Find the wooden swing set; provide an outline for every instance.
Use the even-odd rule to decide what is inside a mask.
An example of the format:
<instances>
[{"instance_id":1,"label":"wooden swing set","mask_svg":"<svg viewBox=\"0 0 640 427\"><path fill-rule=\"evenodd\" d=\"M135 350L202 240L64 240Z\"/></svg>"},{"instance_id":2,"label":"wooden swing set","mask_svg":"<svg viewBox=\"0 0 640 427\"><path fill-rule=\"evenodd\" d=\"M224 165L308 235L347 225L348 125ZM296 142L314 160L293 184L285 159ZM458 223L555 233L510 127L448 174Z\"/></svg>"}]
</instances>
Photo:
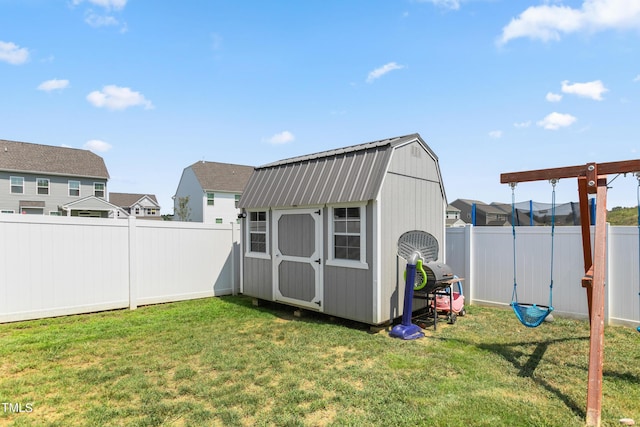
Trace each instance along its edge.
<instances>
[{"instance_id":1,"label":"wooden swing set","mask_svg":"<svg viewBox=\"0 0 640 427\"><path fill-rule=\"evenodd\" d=\"M578 186L584 265L585 274L582 279L582 287L586 288L590 325L590 341L586 417L586 425L590 427L600 427L601 418L603 361L604 345L604 328L605 320L604 313L606 253L606 219L607 175L633 173L640 172L640 159L633 160L603 163L588 163L584 165L507 173L500 174L500 182L508 184L546 180L556 180L566 178L578 178ZM596 221L593 251L592 252L589 216L590 212L588 194L596 194Z\"/></svg>"}]
</instances>

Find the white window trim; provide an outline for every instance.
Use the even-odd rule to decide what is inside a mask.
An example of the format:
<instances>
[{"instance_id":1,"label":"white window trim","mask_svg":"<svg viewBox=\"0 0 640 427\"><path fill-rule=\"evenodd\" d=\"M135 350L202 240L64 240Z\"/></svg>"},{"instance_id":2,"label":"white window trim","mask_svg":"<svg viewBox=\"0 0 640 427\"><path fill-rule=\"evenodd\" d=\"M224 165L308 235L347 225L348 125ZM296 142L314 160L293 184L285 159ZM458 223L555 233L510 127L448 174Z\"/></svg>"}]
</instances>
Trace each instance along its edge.
<instances>
[{"instance_id":1,"label":"white window trim","mask_svg":"<svg viewBox=\"0 0 640 427\"><path fill-rule=\"evenodd\" d=\"M247 214L245 222L245 249L245 256L249 258L271 259L270 250L270 228L269 226L270 222L271 214L270 210L261 210L258 209L254 210L247 210L246 213ZM266 227L265 236L266 252L252 252L251 250L250 237L251 239L250 226L251 221L250 218L252 212L266 212Z\"/></svg>"},{"instance_id":2,"label":"white window trim","mask_svg":"<svg viewBox=\"0 0 640 427\"><path fill-rule=\"evenodd\" d=\"M76 180L69 180L68 183L68 196L71 197L81 197L81 182ZM78 185L78 194L77 196L73 195L71 195L71 184L72 182L76 183L77 181Z\"/></svg>"},{"instance_id":3,"label":"white window trim","mask_svg":"<svg viewBox=\"0 0 640 427\"><path fill-rule=\"evenodd\" d=\"M325 265L330 266L361 269L369 269L369 265L366 261L366 223L366 204L362 203L363 204L350 204L331 206L329 208L327 239L328 245L328 259ZM335 241L334 236L334 208L344 208L346 207L356 207L360 209L360 261L353 260L339 259L334 258L335 253L335 249L334 245Z\"/></svg>"},{"instance_id":4,"label":"white window trim","mask_svg":"<svg viewBox=\"0 0 640 427\"><path fill-rule=\"evenodd\" d=\"M12 194L25 194L25 179L24 177L16 176L10 176L9 185L10 183L9 189L9 193ZM11 180L15 178L20 178L22 181L22 192L18 193L14 193L12 190L13 185Z\"/></svg>"},{"instance_id":5,"label":"white window trim","mask_svg":"<svg viewBox=\"0 0 640 427\"><path fill-rule=\"evenodd\" d=\"M51 184L50 179L46 178L36 178L36 194L39 196L50 195L51 191ZM44 194L39 193L39 189L41 188L38 184L39 181L46 181L47 183L47 187L46 185L47 191L47 192L48 193Z\"/></svg>"},{"instance_id":6,"label":"white window trim","mask_svg":"<svg viewBox=\"0 0 640 427\"><path fill-rule=\"evenodd\" d=\"M96 197L106 198L106 184L102 182L94 182L93 185L93 195ZM101 190L103 194L102 196L97 196L96 194L97 190L96 189L96 185L102 185L103 187L103 189Z\"/></svg>"}]
</instances>

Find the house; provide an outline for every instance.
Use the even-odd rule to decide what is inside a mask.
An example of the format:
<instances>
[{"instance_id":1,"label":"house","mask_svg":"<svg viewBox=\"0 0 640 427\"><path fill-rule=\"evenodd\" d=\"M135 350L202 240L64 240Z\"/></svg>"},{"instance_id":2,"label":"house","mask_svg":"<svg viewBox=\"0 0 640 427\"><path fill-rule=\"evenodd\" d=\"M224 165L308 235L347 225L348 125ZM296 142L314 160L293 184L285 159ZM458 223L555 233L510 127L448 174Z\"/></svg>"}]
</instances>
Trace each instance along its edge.
<instances>
[{"instance_id":1,"label":"house","mask_svg":"<svg viewBox=\"0 0 640 427\"><path fill-rule=\"evenodd\" d=\"M174 197L174 220L225 224L238 222L238 203L245 187L254 169L252 166L204 161L198 161L184 169Z\"/></svg>"},{"instance_id":2,"label":"house","mask_svg":"<svg viewBox=\"0 0 640 427\"><path fill-rule=\"evenodd\" d=\"M369 324L382 324L402 315L405 283L403 278L406 262L397 255L399 237L408 231L419 230L432 234L442 248L444 244L446 197L437 156L417 133L288 159L257 167L251 177L240 201L242 212L242 292L257 299L279 302Z\"/></svg>"},{"instance_id":3,"label":"house","mask_svg":"<svg viewBox=\"0 0 640 427\"><path fill-rule=\"evenodd\" d=\"M502 207L498 205L488 205L481 201L465 199L457 199L450 204L460 210L460 218L467 223L473 224L475 226L506 226L510 225L511 212L510 209L506 210Z\"/></svg>"},{"instance_id":4,"label":"house","mask_svg":"<svg viewBox=\"0 0 640 427\"><path fill-rule=\"evenodd\" d=\"M467 224L460 218L461 210L449 204L446 209L446 227L463 227Z\"/></svg>"},{"instance_id":5,"label":"house","mask_svg":"<svg viewBox=\"0 0 640 427\"><path fill-rule=\"evenodd\" d=\"M128 215L122 215L119 217L124 218L129 215L133 215L138 218L147 219L162 219L160 211L160 206L155 195L151 194L116 193L110 191L109 196L109 202L125 211Z\"/></svg>"},{"instance_id":6,"label":"house","mask_svg":"<svg viewBox=\"0 0 640 427\"><path fill-rule=\"evenodd\" d=\"M109 175L103 159L99 156L88 150L52 146L14 141L0 140L0 213L14 213L44 215L100 217L116 217L117 208L107 202L106 198Z\"/></svg>"}]
</instances>

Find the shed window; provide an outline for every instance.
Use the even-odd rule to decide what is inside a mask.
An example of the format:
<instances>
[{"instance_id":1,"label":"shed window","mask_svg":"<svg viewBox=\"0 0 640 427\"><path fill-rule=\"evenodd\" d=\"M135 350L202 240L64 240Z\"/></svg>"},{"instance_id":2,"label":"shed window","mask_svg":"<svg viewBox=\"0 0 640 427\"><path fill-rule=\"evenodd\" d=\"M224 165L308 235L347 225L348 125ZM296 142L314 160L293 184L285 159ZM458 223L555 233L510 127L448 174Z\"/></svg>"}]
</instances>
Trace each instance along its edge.
<instances>
[{"instance_id":1,"label":"shed window","mask_svg":"<svg viewBox=\"0 0 640 427\"><path fill-rule=\"evenodd\" d=\"M334 208L333 212L334 250L334 259L355 260L360 262L361 256L361 216L359 207L347 207L343 208Z\"/></svg>"},{"instance_id":2,"label":"shed window","mask_svg":"<svg viewBox=\"0 0 640 427\"><path fill-rule=\"evenodd\" d=\"M249 212L249 246L250 252L265 253L267 252L267 215L266 211Z\"/></svg>"},{"instance_id":3,"label":"shed window","mask_svg":"<svg viewBox=\"0 0 640 427\"><path fill-rule=\"evenodd\" d=\"M11 176L10 179L11 186L10 191L13 194L24 194L24 177L19 177Z\"/></svg>"}]
</instances>

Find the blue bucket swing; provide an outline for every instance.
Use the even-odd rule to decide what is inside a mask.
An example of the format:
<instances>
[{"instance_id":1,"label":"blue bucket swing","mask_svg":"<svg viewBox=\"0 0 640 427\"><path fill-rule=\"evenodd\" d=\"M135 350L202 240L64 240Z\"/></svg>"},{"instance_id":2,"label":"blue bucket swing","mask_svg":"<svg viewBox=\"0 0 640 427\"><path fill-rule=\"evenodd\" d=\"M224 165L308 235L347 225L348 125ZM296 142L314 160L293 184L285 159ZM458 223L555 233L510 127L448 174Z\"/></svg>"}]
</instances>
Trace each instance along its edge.
<instances>
[{"instance_id":1,"label":"blue bucket swing","mask_svg":"<svg viewBox=\"0 0 640 427\"><path fill-rule=\"evenodd\" d=\"M532 328L539 326L551 313L554 310L552 298L553 292L553 268L554 256L555 210L556 206L555 197L555 190L557 179L552 179L550 182L553 188L552 192L551 225L551 267L549 291L549 302L548 306L519 302L517 293L516 246L516 220L515 197L515 188L517 184L514 182L509 184L512 190L512 216L513 252L513 273L514 271L512 300L510 304L517 318L524 326Z\"/></svg>"}]
</instances>

